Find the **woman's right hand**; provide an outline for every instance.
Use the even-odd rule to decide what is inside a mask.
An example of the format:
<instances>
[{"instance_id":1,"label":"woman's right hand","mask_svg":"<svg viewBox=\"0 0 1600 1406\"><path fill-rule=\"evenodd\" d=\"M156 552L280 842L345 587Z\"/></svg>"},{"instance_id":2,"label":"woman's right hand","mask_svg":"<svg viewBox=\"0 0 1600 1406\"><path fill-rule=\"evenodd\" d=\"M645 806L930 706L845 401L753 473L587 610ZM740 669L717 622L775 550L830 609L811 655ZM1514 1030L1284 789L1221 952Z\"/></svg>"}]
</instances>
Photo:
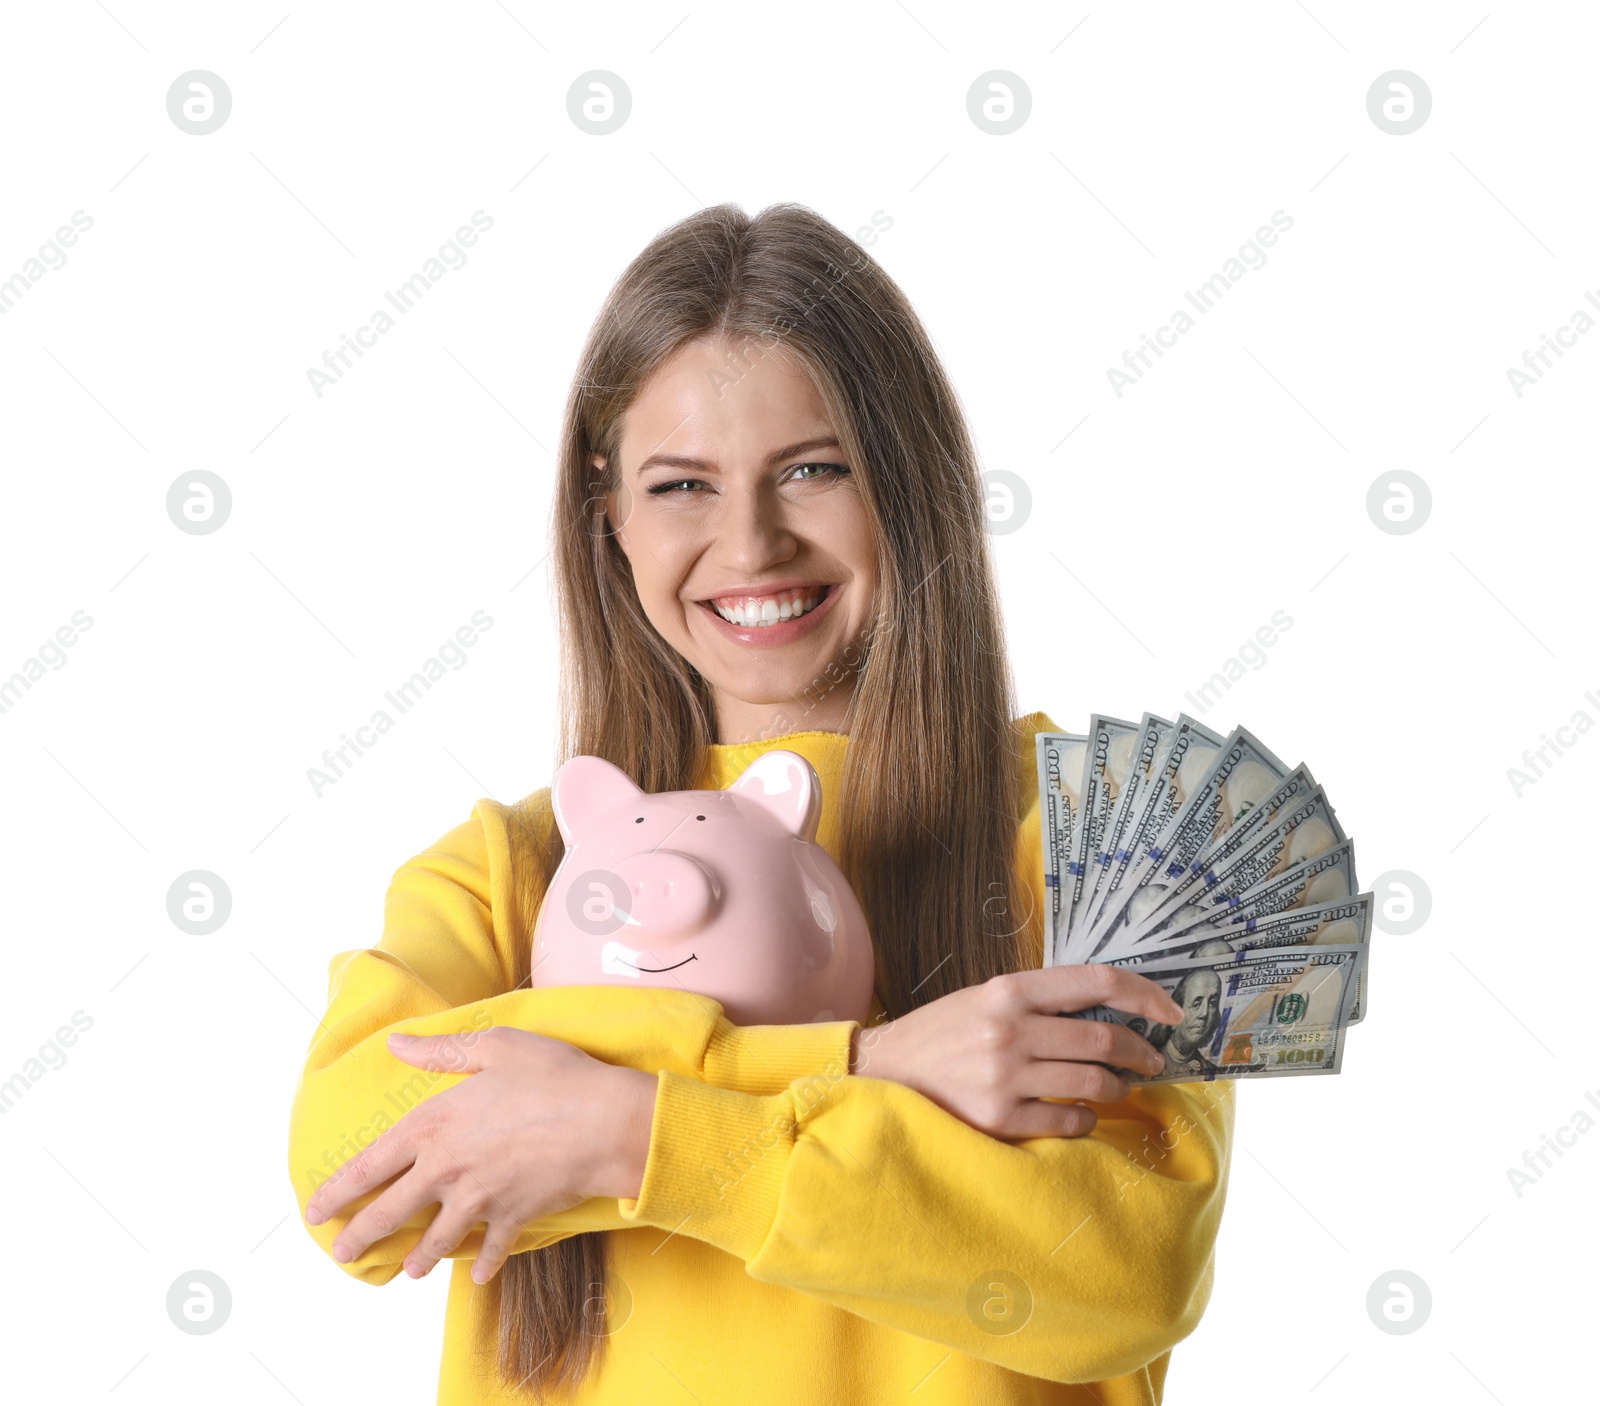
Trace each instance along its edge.
<instances>
[{"instance_id":1,"label":"woman's right hand","mask_svg":"<svg viewBox=\"0 0 1600 1406\"><path fill-rule=\"evenodd\" d=\"M1176 1023L1184 1014L1159 985L1129 969L1103 964L1053 966L1005 974L934 1000L884 1025L858 1028L852 1039L850 1073L896 1081L914 1089L978 1130L1006 1140L1046 1136L1082 1136L1094 1127L1098 1115L1083 1104L1045 1102L1045 1098L1114 1102L1128 1095L1130 1082L1105 1065L1151 1074L1163 1069L1163 1057L1143 1038L1121 1024L1068 1018L1055 1014L1104 1005L1160 1023Z\"/></svg>"}]
</instances>

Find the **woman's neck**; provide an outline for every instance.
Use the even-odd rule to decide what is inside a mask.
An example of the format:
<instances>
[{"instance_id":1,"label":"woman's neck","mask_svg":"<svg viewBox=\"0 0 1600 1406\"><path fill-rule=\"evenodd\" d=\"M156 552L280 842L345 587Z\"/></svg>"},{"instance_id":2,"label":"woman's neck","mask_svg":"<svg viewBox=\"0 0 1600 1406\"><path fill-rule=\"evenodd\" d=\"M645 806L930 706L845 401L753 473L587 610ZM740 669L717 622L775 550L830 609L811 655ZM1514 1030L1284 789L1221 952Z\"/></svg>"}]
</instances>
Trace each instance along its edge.
<instances>
[{"instance_id":1,"label":"woman's neck","mask_svg":"<svg viewBox=\"0 0 1600 1406\"><path fill-rule=\"evenodd\" d=\"M767 740L795 732L814 730L847 734L850 730L845 720L853 691L841 681L818 698L805 697L781 703L751 703L716 690L717 740L720 745L736 745Z\"/></svg>"}]
</instances>

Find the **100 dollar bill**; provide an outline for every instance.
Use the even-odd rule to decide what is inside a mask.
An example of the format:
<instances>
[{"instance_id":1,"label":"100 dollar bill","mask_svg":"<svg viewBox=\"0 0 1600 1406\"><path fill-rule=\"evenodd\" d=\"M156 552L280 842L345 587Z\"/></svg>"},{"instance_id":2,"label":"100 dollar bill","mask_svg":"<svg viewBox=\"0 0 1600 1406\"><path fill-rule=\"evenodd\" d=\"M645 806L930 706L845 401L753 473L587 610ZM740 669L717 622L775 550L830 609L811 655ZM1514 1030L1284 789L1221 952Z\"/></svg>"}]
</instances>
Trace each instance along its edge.
<instances>
[{"instance_id":1,"label":"100 dollar bill","mask_svg":"<svg viewBox=\"0 0 1600 1406\"><path fill-rule=\"evenodd\" d=\"M1166 825L1143 854L1135 855L1118 893L1110 895L1097 914L1091 936L1098 943L1108 931L1120 926L1135 892L1154 881L1171 886L1197 856L1214 847L1221 838L1271 802L1290 769L1243 727L1234 729L1223 742L1200 784L1189 794L1181 810Z\"/></svg>"},{"instance_id":2,"label":"100 dollar bill","mask_svg":"<svg viewBox=\"0 0 1600 1406\"><path fill-rule=\"evenodd\" d=\"M1282 809L1269 825L1213 868L1208 865L1204 882L1198 891L1190 893L1183 904L1175 908L1164 890L1150 884L1137 891L1124 913L1133 922L1148 908L1137 900L1151 894L1149 902L1162 907L1150 917L1162 920L1144 931L1155 931L1169 920L1173 928L1181 926L1185 914L1211 912L1235 901L1295 865L1333 849L1347 839L1320 786L1305 797ZM1134 929L1127 927L1106 932L1099 941L1110 955L1119 955L1135 945Z\"/></svg>"},{"instance_id":3,"label":"100 dollar bill","mask_svg":"<svg viewBox=\"0 0 1600 1406\"><path fill-rule=\"evenodd\" d=\"M1173 913L1195 901L1193 897L1210 884L1210 880L1231 858L1282 816L1284 806L1308 796L1317 786L1308 768L1302 763L1287 775L1255 806L1211 845L1183 866L1175 855L1161 865L1160 873L1146 874L1141 887L1150 891L1138 904L1139 912L1128 915L1128 931L1118 941L1136 942L1163 925L1169 926Z\"/></svg>"},{"instance_id":4,"label":"100 dollar bill","mask_svg":"<svg viewBox=\"0 0 1600 1406\"><path fill-rule=\"evenodd\" d=\"M1229 896L1216 906L1205 909L1193 904L1174 917L1170 928L1147 936L1136 950L1145 950L1147 944L1163 945L1188 934L1248 932L1263 920L1284 911L1351 898L1357 893L1353 841L1348 839L1332 848L1285 869L1238 897Z\"/></svg>"},{"instance_id":5,"label":"100 dollar bill","mask_svg":"<svg viewBox=\"0 0 1600 1406\"><path fill-rule=\"evenodd\" d=\"M1143 715L1131 741L1132 751L1115 804L1104 828L1099 845L1089 857L1089 870L1084 889L1084 912L1092 915L1100 901L1100 891L1114 863L1123 852L1123 845L1133 816L1137 813L1139 797L1154 779L1157 762L1169 746L1174 727L1172 722L1148 712Z\"/></svg>"},{"instance_id":6,"label":"100 dollar bill","mask_svg":"<svg viewBox=\"0 0 1600 1406\"><path fill-rule=\"evenodd\" d=\"M1092 954L1100 912L1127 878L1131 866L1146 852L1203 781L1224 738L1180 712L1148 784L1140 788L1124 831L1122 844L1109 859L1106 870L1081 916L1075 914L1070 948L1076 954Z\"/></svg>"},{"instance_id":7,"label":"100 dollar bill","mask_svg":"<svg viewBox=\"0 0 1600 1406\"><path fill-rule=\"evenodd\" d=\"M1109 959L1107 964L1140 968L1180 958L1226 955L1230 953L1288 946L1334 945L1367 945L1371 933L1374 896L1370 891L1350 898L1277 913L1253 923L1234 925L1227 929L1200 927L1174 942ZM1357 994L1350 1013L1350 1023L1357 1023L1364 1017L1366 974L1364 967L1358 975Z\"/></svg>"},{"instance_id":8,"label":"100 dollar bill","mask_svg":"<svg viewBox=\"0 0 1600 1406\"><path fill-rule=\"evenodd\" d=\"M1066 951L1069 957L1094 886L1089 872L1091 857L1098 852L1132 757L1137 724L1097 713L1091 717L1080 794L1079 822L1075 827L1069 859L1072 867L1070 905L1063 894Z\"/></svg>"},{"instance_id":9,"label":"100 dollar bill","mask_svg":"<svg viewBox=\"0 0 1600 1406\"><path fill-rule=\"evenodd\" d=\"M1044 966L1061 964L1065 957L1066 920L1071 898L1070 854L1081 807L1081 790L1088 735L1039 732L1035 737L1038 769L1038 790L1041 806L1041 836L1045 865L1045 884L1051 905L1046 920Z\"/></svg>"},{"instance_id":10,"label":"100 dollar bill","mask_svg":"<svg viewBox=\"0 0 1600 1406\"><path fill-rule=\"evenodd\" d=\"M1102 1005L1072 1014L1077 1018L1118 1023L1135 1030L1160 1052L1166 1065L1155 1075L1118 1070L1133 1085L1339 1073L1345 1036L1369 949L1362 944L1275 948L1141 965L1138 973L1160 985L1185 1012L1177 1026L1159 1024Z\"/></svg>"}]
</instances>

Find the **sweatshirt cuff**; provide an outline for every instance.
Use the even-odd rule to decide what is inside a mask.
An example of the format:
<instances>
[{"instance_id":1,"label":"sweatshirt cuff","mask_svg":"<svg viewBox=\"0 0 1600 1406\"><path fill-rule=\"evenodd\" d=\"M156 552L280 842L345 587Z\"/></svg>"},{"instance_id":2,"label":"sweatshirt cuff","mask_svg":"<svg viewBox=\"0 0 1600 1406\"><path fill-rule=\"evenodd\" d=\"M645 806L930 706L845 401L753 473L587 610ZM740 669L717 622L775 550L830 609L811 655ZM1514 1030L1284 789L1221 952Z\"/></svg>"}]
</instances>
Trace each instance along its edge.
<instances>
[{"instance_id":1,"label":"sweatshirt cuff","mask_svg":"<svg viewBox=\"0 0 1600 1406\"><path fill-rule=\"evenodd\" d=\"M723 1250L746 1262L756 1256L775 1222L784 1175L795 1145L797 1114L792 1090L765 1096L737 1092L676 1075L665 1069L658 1072L658 1086L646 1164L638 1198L618 1198L618 1212L625 1221L685 1234Z\"/></svg>"},{"instance_id":2,"label":"sweatshirt cuff","mask_svg":"<svg viewBox=\"0 0 1600 1406\"><path fill-rule=\"evenodd\" d=\"M852 1034L860 1022L845 1021L739 1026L720 1017L705 1052L702 1071L706 1083L741 1093L765 1095L785 1089L793 1080L821 1074L834 1077L848 1071Z\"/></svg>"}]
</instances>

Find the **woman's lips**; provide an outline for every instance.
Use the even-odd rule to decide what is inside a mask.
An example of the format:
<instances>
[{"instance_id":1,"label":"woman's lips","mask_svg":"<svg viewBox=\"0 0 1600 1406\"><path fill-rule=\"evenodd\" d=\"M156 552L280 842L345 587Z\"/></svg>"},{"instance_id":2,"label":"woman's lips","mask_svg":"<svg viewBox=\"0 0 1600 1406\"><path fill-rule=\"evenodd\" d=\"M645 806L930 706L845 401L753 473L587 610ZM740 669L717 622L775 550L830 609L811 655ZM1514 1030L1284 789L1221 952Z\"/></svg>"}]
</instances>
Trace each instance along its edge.
<instances>
[{"instance_id":1,"label":"woman's lips","mask_svg":"<svg viewBox=\"0 0 1600 1406\"><path fill-rule=\"evenodd\" d=\"M696 602L716 627L729 639L742 644L757 647L780 646L801 638L815 628L820 618L829 612L836 597L842 593L838 583L827 583L822 599L813 609L798 617L770 625L756 626L737 625L725 619L708 602Z\"/></svg>"}]
</instances>

